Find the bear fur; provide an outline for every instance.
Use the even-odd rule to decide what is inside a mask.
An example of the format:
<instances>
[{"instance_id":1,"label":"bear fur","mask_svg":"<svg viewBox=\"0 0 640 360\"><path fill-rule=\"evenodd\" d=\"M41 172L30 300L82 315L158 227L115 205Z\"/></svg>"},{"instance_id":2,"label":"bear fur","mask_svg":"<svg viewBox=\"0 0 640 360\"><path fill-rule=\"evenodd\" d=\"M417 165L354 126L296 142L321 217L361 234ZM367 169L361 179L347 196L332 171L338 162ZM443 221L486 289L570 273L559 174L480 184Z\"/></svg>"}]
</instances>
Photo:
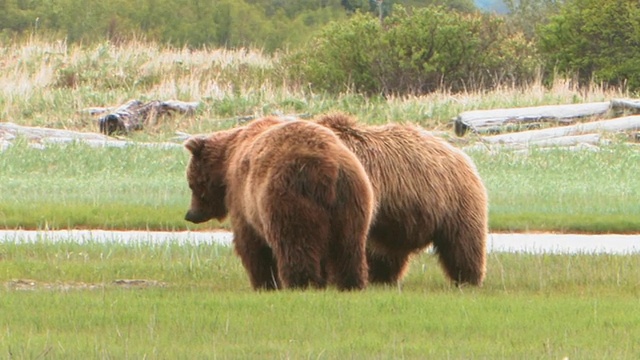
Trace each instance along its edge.
<instances>
[{"instance_id":1,"label":"bear fur","mask_svg":"<svg viewBox=\"0 0 640 360\"><path fill-rule=\"evenodd\" d=\"M190 208L184 219L198 224L214 218L222 221L228 214L231 219L235 249L247 271L254 289L305 288L310 285L321 289L331 282L341 290L362 289L366 287L368 279L366 256L367 233L375 206L372 187L360 162L329 129L307 121L285 121L272 117L266 117L234 129L216 132L207 137L192 137L185 142L185 147L192 153L186 174L192 193Z\"/></svg>"},{"instance_id":2,"label":"bear fur","mask_svg":"<svg viewBox=\"0 0 640 360\"><path fill-rule=\"evenodd\" d=\"M316 117L315 122L333 130L349 149L353 151L363 164L373 186L378 208L370 230L367 249L370 283L395 283L403 277L411 255L433 245L441 265L449 278L457 284L481 285L485 276L486 250L486 240L488 229L488 201L486 189L471 159L465 154L445 141L429 134L423 129L413 125L390 124L378 126L359 125L349 116L337 113Z\"/></svg>"}]
</instances>

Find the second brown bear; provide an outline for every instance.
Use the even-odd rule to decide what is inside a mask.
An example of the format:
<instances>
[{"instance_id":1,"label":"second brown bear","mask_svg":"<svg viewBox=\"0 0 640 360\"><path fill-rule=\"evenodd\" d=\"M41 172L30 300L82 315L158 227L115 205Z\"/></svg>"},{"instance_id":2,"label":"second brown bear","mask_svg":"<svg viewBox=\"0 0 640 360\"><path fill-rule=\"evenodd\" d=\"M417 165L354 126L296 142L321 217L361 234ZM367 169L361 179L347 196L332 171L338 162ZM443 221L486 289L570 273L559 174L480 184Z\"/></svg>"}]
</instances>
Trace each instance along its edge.
<instances>
[{"instance_id":1,"label":"second brown bear","mask_svg":"<svg viewBox=\"0 0 640 360\"><path fill-rule=\"evenodd\" d=\"M249 275L252 286L256 289L304 288L310 285L322 288L329 282L334 283L342 290L361 289L367 285L366 238L374 208L373 191L364 169L358 160L329 129L306 121L284 122L275 118L263 118L241 127L215 133L208 137L193 137L184 143L192 156L186 172L192 193L191 206L185 217L188 221L199 223L214 218L221 220L229 215L231 219L235 249Z\"/></svg>"},{"instance_id":2,"label":"second brown bear","mask_svg":"<svg viewBox=\"0 0 640 360\"><path fill-rule=\"evenodd\" d=\"M378 126L358 125L355 120L343 114L330 114L314 119L318 123L332 129L362 162L373 186L379 207L370 231L367 250L370 282L393 283L401 279L408 265L411 255L433 245L441 264L449 278L458 284L465 283L480 285L485 277L486 247L486 238L488 230L488 214L486 190L471 160L461 151L416 126L393 124Z\"/></svg>"}]
</instances>

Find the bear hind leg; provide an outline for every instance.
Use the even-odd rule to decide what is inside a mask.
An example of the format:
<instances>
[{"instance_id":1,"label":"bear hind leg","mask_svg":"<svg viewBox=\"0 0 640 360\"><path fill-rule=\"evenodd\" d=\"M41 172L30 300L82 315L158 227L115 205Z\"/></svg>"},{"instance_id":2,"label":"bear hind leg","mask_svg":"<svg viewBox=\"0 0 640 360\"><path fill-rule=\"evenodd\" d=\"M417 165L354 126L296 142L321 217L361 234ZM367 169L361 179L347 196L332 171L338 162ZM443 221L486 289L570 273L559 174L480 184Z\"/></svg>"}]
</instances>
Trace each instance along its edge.
<instances>
[{"instance_id":1,"label":"bear hind leg","mask_svg":"<svg viewBox=\"0 0 640 360\"><path fill-rule=\"evenodd\" d=\"M271 219L268 233L266 234L267 240L272 246L278 265L278 273L284 288L299 288L303 289L312 286L318 288L324 288L327 284L327 274L325 266L330 233L327 216L317 211L313 212L307 207L298 207L298 211L287 213L279 213Z\"/></svg>"},{"instance_id":2,"label":"bear hind leg","mask_svg":"<svg viewBox=\"0 0 640 360\"><path fill-rule=\"evenodd\" d=\"M485 232L481 226L474 228L470 226L460 224L459 228L449 229L446 231L440 231L434 238L434 247L440 263L448 276L457 285L466 284L477 285L481 285L484 279L485 274L486 250Z\"/></svg>"},{"instance_id":3,"label":"bear hind leg","mask_svg":"<svg viewBox=\"0 0 640 360\"><path fill-rule=\"evenodd\" d=\"M325 288L327 283L326 273L323 267L323 261L315 255L313 249L306 247L293 247L285 245L286 246L279 246L279 250L275 253L279 260L278 272L284 288L305 289L311 286L318 288Z\"/></svg>"},{"instance_id":4,"label":"bear hind leg","mask_svg":"<svg viewBox=\"0 0 640 360\"><path fill-rule=\"evenodd\" d=\"M364 221L360 223L353 221L355 217L347 218L336 216L332 225L332 230L334 231L331 249L328 257L331 277L339 290L360 290L366 288L368 281L368 268L365 248L368 222Z\"/></svg>"}]
</instances>

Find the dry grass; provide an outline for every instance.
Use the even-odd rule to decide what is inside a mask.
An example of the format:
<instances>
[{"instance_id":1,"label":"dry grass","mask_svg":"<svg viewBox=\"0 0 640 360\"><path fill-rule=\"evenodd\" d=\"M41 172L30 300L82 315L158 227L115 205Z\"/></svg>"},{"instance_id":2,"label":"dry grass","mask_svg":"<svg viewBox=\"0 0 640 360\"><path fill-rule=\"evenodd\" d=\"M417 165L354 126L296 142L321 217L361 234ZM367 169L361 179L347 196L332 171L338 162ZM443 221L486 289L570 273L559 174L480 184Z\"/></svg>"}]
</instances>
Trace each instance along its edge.
<instances>
[{"instance_id":1,"label":"dry grass","mask_svg":"<svg viewBox=\"0 0 640 360\"><path fill-rule=\"evenodd\" d=\"M120 105L130 99L200 101L202 105L195 117L179 117L159 123L156 129L149 129L152 136L171 134L175 131L200 132L227 126L225 119L248 115L259 116L276 112L316 114L336 110L353 113L365 121L377 123L395 120L416 122L433 129L447 129L451 118L466 110L599 101L629 96L622 91L594 85L587 89L578 89L571 80L558 80L550 87L545 87L540 80L525 88L503 87L488 91L473 91L453 93L445 89L421 96L405 96L382 98L370 98L355 94L328 95L317 93L307 84L292 83L282 76L287 72L278 55L269 55L257 49L228 50L204 48L200 49L176 48L148 42L134 41L117 45L108 43L86 46L32 38L28 42L10 44L0 49L0 120L26 125L35 125L91 131L96 131L95 119L81 112L83 108Z\"/></svg>"}]
</instances>

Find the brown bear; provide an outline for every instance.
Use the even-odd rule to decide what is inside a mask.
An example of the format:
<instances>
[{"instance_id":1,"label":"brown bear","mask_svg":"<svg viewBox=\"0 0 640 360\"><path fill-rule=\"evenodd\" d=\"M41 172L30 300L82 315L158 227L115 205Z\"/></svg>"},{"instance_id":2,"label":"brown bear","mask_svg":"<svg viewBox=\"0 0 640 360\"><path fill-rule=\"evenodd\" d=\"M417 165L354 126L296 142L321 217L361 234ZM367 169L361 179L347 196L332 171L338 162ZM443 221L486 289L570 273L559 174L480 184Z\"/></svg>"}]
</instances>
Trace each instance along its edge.
<instances>
[{"instance_id":1,"label":"brown bear","mask_svg":"<svg viewBox=\"0 0 640 360\"><path fill-rule=\"evenodd\" d=\"M188 222L200 223L214 218L222 221L228 214L231 220L235 249L248 273L253 289L305 288L310 285L321 289L331 282L341 290L362 289L366 287L368 279L366 252L367 233L375 206L372 187L361 163L328 128L306 121L285 121L272 117L266 117L234 129L216 132L207 137L192 137L185 142L185 146L192 154L187 170L188 183L192 191L191 205L185 217Z\"/></svg>"},{"instance_id":2,"label":"brown bear","mask_svg":"<svg viewBox=\"0 0 640 360\"><path fill-rule=\"evenodd\" d=\"M467 283L480 286L485 276L486 238L488 230L488 203L486 190L472 161L468 156L445 141L429 134L423 129L413 125L390 124L378 126L359 125L349 116L337 113L316 117L315 122L332 129L362 162L373 186L378 208L370 230L367 251L369 270L369 282L392 283L399 281L403 276L411 255L433 245L442 266L449 278L457 284Z\"/></svg>"}]
</instances>

